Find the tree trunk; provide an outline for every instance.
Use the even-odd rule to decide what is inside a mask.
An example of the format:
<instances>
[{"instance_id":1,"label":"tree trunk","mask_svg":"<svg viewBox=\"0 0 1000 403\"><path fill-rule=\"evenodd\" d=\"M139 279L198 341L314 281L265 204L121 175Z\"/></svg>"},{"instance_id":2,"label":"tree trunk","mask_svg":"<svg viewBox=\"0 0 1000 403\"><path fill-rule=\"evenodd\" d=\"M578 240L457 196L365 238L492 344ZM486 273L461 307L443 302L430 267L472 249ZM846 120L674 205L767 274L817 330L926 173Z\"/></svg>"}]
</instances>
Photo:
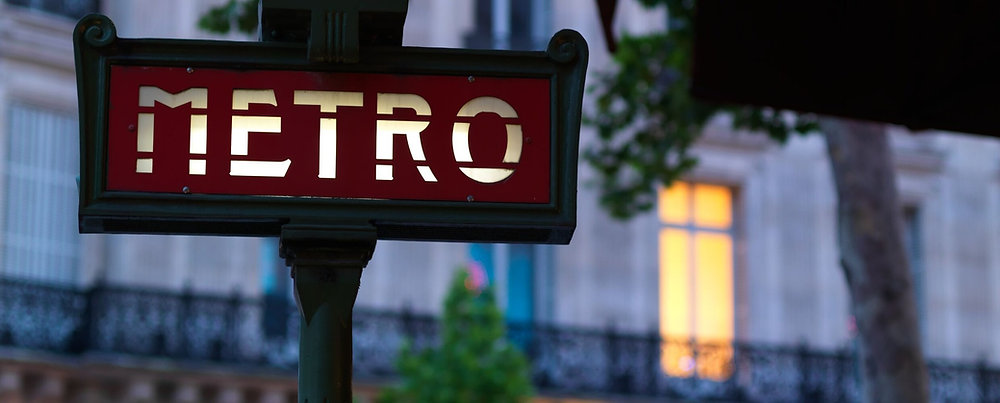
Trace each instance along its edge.
<instances>
[{"instance_id":1,"label":"tree trunk","mask_svg":"<svg viewBox=\"0 0 1000 403\"><path fill-rule=\"evenodd\" d=\"M820 124L825 136L838 198L837 218L841 263L852 300L852 309L859 334L859 352L863 373L863 396L867 402L928 402L928 376L921 349L912 279L902 239L902 217L895 182L895 174L885 126L881 124L825 117Z\"/></svg>"}]
</instances>

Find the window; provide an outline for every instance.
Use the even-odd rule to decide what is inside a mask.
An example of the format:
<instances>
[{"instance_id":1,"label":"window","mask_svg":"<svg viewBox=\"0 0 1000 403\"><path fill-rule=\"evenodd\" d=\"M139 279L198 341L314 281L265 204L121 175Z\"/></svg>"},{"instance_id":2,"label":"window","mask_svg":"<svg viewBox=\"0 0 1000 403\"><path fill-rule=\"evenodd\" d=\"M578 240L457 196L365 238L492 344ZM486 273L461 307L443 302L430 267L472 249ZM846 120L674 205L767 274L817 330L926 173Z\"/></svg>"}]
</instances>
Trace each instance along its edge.
<instances>
[{"instance_id":1,"label":"window","mask_svg":"<svg viewBox=\"0 0 1000 403\"><path fill-rule=\"evenodd\" d=\"M78 195L75 180L79 168L78 133L79 129L75 118L71 115L29 106L15 104L10 110L6 172L5 208L1 275L7 278L65 284L72 284L77 278L79 247L79 237L77 227L77 211Z\"/></svg>"},{"instance_id":2,"label":"window","mask_svg":"<svg viewBox=\"0 0 1000 403\"><path fill-rule=\"evenodd\" d=\"M723 186L677 182L672 187L659 191L658 214L662 224L659 236L659 269L660 333L664 340L661 361L662 368L669 376L686 377L696 375L701 378L721 380L729 377L734 331L733 253L732 224L732 197L730 189Z\"/></svg>"},{"instance_id":3,"label":"window","mask_svg":"<svg viewBox=\"0 0 1000 403\"><path fill-rule=\"evenodd\" d=\"M263 300L263 314L262 318L265 337L270 338L285 338L288 333L288 318L293 298L292 281L289 274L291 269L285 265L285 261L279 257L279 240L275 238L265 238L260 240L260 247L259 262Z\"/></svg>"},{"instance_id":4,"label":"window","mask_svg":"<svg viewBox=\"0 0 1000 403\"><path fill-rule=\"evenodd\" d=\"M542 321L550 319L552 303L551 285L552 281L551 247L544 245L518 244L469 244L469 259L481 268L488 284L493 285L498 292L498 302L505 306L505 319L511 325L528 326L537 321Z\"/></svg>"},{"instance_id":5,"label":"window","mask_svg":"<svg viewBox=\"0 0 1000 403\"><path fill-rule=\"evenodd\" d=\"M78 19L89 13L95 12L99 12L99 4L98 0L6 0L6 2L13 5L22 6L68 17L74 19Z\"/></svg>"},{"instance_id":6,"label":"window","mask_svg":"<svg viewBox=\"0 0 1000 403\"><path fill-rule=\"evenodd\" d=\"M920 331L921 337L926 347L926 303L924 293L924 273L923 254L921 244L922 238L922 234L920 222L920 211L917 207L909 206L903 208L903 239L906 252L913 281L912 284L916 304L918 323L918 327Z\"/></svg>"},{"instance_id":7,"label":"window","mask_svg":"<svg viewBox=\"0 0 1000 403\"><path fill-rule=\"evenodd\" d=\"M465 39L467 47L476 48L499 49L530 50L544 49L548 41L549 0L475 0L475 26L472 32L468 33Z\"/></svg>"}]
</instances>

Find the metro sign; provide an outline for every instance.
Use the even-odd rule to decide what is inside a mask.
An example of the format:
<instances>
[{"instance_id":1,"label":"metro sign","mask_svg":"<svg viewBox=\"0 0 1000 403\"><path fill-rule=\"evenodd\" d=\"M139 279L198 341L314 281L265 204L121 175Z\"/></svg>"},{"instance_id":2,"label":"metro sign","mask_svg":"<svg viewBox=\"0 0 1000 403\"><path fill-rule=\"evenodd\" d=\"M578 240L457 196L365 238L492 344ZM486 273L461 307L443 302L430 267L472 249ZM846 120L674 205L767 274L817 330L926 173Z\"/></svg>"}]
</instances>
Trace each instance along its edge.
<instances>
[{"instance_id":1,"label":"metro sign","mask_svg":"<svg viewBox=\"0 0 1000 403\"><path fill-rule=\"evenodd\" d=\"M82 143L80 217L83 232L103 232L277 235L283 224L373 224L380 238L568 243L574 227L577 149L586 47L580 35L567 30L555 36L547 52L511 52L389 47L363 50L360 64L309 63L303 46L291 44L117 39L109 20L97 16L80 21L75 34L79 76Z\"/></svg>"},{"instance_id":2,"label":"metro sign","mask_svg":"<svg viewBox=\"0 0 1000 403\"><path fill-rule=\"evenodd\" d=\"M516 202L542 205L549 202L550 162L549 81L544 79L338 73L247 71L153 67L111 66L107 190L114 191L444 201Z\"/></svg>"}]
</instances>

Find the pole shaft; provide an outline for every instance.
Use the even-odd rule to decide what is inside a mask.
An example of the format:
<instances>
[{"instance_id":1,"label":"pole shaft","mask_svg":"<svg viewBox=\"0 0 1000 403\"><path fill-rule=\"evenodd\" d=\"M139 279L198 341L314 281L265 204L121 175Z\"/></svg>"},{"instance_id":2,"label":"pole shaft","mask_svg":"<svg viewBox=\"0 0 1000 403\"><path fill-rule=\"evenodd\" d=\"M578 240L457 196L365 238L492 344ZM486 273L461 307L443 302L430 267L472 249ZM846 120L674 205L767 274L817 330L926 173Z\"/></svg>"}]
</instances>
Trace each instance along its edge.
<instances>
[{"instance_id":1,"label":"pole shaft","mask_svg":"<svg viewBox=\"0 0 1000 403\"><path fill-rule=\"evenodd\" d=\"M280 252L292 269L296 302L301 315L299 342L298 401L302 403L346 403L352 401L352 311L358 293L362 271L374 252L375 236L371 228L323 228L296 226L286 226L282 232Z\"/></svg>"},{"instance_id":2,"label":"pole shaft","mask_svg":"<svg viewBox=\"0 0 1000 403\"><path fill-rule=\"evenodd\" d=\"M312 315L303 315L300 322L299 371L299 401L313 403L338 402L351 402L352 361L352 310L360 284L361 268L345 268L331 269L323 267L295 267L295 290L301 313L312 311Z\"/></svg>"}]
</instances>

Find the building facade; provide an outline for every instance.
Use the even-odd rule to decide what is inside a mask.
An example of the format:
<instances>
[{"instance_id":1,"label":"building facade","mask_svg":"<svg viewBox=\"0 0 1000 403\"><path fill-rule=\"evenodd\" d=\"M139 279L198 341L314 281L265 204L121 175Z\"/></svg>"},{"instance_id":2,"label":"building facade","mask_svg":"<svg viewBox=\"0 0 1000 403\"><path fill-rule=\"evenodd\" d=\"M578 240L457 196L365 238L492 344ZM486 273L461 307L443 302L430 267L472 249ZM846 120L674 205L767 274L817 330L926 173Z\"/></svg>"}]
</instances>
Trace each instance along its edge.
<instances>
[{"instance_id":1,"label":"building facade","mask_svg":"<svg viewBox=\"0 0 1000 403\"><path fill-rule=\"evenodd\" d=\"M836 242L836 199L824 144L818 133L777 144L761 134L732 131L722 116L711 124L693 150L701 162L681 183L660 191L656 209L625 222L615 221L599 206L593 171L581 164L577 230L570 246L380 241L364 274L356 308L365 319L356 325L356 360L361 392L390 378L391 360L392 334L419 335L424 316L438 314L452 272L471 265L488 277L513 331L531 351L540 391L618 401L653 396L710 396L716 390L803 399L801 382L781 383L753 392L739 361L774 348L792 371L802 371L802 357L830 358L852 378L853 325ZM272 239L175 236L81 235L76 232L78 149L77 103L71 32L77 17L96 10L111 16L121 37L216 38L197 29L197 17L224 1L73 0L51 1L5 0L0 6L0 278L0 401L285 401L294 397L295 322L288 275ZM925 353L961 373L953 383L935 381L935 399L997 396L1000 386L988 393L964 383L1000 383L1000 374L987 368L1000 366L1000 300L1000 284L1000 214L1000 141L940 131L913 133L895 127L891 136ZM591 46L590 74L614 68L604 46L596 4L574 0L411 0L403 44L414 46L541 49L559 28L580 30ZM28 303L46 295L63 295L68 312L76 308L91 325L77 323L50 343L29 341L55 331L51 323L34 325L27 318L51 313ZM634 1L622 1L617 14L616 30L638 34L665 28L666 11L645 9ZM173 336L163 329L182 323L205 337ZM593 129L583 128L583 148L594 141ZM586 351L607 351L607 358L588 357ZM100 301L125 304L112 310ZM235 33L224 39L249 40ZM195 340L215 340L199 348ZM857 397L856 389L837 396ZM576 335L565 340L545 335Z\"/></svg>"}]
</instances>

